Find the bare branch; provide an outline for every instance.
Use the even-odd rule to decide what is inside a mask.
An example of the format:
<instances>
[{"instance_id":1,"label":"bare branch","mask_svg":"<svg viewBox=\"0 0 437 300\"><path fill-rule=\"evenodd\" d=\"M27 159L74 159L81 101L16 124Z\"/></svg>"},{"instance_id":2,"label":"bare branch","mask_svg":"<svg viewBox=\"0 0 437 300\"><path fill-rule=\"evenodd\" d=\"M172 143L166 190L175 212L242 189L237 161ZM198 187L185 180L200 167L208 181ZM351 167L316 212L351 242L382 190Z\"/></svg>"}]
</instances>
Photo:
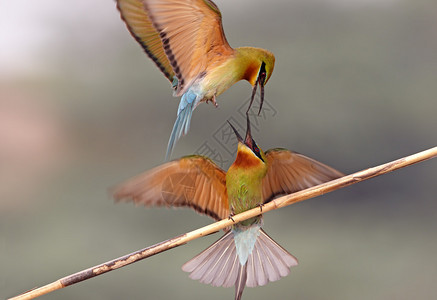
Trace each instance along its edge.
<instances>
[{"instance_id":1,"label":"bare branch","mask_svg":"<svg viewBox=\"0 0 437 300\"><path fill-rule=\"evenodd\" d=\"M79 272L65 277L42 287L34 289L12 298L9 300L17 300L32 299L51 292L79 282L122 267L154 255L184 244L190 241L218 231L233 224L261 214L261 210L258 207L232 217L233 220L229 219L225 219L193 231L184 234L146 248ZM391 172L399 169L437 156L437 147L423 151L385 164L384 164L348 175L338 179L291 194L276 199L268 203L261 208L263 213L309 199L365 180Z\"/></svg>"}]
</instances>

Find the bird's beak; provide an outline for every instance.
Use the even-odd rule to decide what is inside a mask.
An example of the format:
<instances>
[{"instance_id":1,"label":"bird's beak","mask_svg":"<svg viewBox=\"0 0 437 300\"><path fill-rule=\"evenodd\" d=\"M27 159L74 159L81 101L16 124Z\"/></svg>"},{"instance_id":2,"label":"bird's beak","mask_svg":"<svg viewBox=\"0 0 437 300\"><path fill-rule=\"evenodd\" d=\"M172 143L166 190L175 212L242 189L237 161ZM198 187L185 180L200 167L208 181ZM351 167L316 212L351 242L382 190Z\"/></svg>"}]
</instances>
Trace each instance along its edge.
<instances>
[{"instance_id":1,"label":"bird's beak","mask_svg":"<svg viewBox=\"0 0 437 300\"><path fill-rule=\"evenodd\" d=\"M238 142L244 143L242 138L241 136L233 125L228 121L229 124L233 130L237 138Z\"/></svg>"},{"instance_id":2,"label":"bird's beak","mask_svg":"<svg viewBox=\"0 0 437 300\"><path fill-rule=\"evenodd\" d=\"M253 87L252 92L250 103L247 111L246 112L247 115L252 105L254 98L256 94L258 83L260 86L260 93L261 91L260 98L260 107L258 112L258 116L259 115L262 109L263 104L264 100L264 87L266 79L265 73L263 76L260 74L257 79Z\"/></svg>"},{"instance_id":3,"label":"bird's beak","mask_svg":"<svg viewBox=\"0 0 437 300\"><path fill-rule=\"evenodd\" d=\"M260 115L260 111L261 112L264 100L264 91L265 77L259 78L260 84L260 106L259 110L258 115Z\"/></svg>"},{"instance_id":4,"label":"bird's beak","mask_svg":"<svg viewBox=\"0 0 437 300\"><path fill-rule=\"evenodd\" d=\"M251 149L253 148L253 141L251 133L250 120L249 116L250 115L246 114L247 120L247 126L246 135L244 143L247 146Z\"/></svg>"},{"instance_id":5,"label":"bird's beak","mask_svg":"<svg viewBox=\"0 0 437 300\"><path fill-rule=\"evenodd\" d=\"M256 80L252 90L251 98L248 109L247 108L246 115L247 115L252 105L254 98L256 94L257 86L259 81L258 77L257 80Z\"/></svg>"}]
</instances>

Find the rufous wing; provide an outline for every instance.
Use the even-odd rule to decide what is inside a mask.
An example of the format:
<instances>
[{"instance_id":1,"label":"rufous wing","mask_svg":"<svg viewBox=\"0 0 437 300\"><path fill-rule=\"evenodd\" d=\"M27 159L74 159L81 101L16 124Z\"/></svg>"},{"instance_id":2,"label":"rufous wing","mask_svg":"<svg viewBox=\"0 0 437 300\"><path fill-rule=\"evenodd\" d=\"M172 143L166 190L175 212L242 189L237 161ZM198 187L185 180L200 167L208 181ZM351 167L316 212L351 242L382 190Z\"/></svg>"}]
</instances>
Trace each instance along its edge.
<instances>
[{"instance_id":1,"label":"rufous wing","mask_svg":"<svg viewBox=\"0 0 437 300\"><path fill-rule=\"evenodd\" d=\"M229 45L225 37L222 26L221 14L217 6L211 0L143 0L144 6L157 31L159 32L165 52L178 79L177 95L183 94L196 78L208 71L206 66L213 65L218 60L226 59L230 55L235 52Z\"/></svg>"},{"instance_id":2,"label":"rufous wing","mask_svg":"<svg viewBox=\"0 0 437 300\"><path fill-rule=\"evenodd\" d=\"M291 193L311 187L343 176L345 175L333 168L301 154L284 149L276 148L278 149L271 149L266 152L266 161L268 165L268 169L267 174L263 180L263 195L264 203L267 203L277 196Z\"/></svg>"},{"instance_id":3,"label":"rufous wing","mask_svg":"<svg viewBox=\"0 0 437 300\"><path fill-rule=\"evenodd\" d=\"M226 173L210 160L204 156L193 155L166 163L151 170L126 181L113 189L113 195L116 200L121 201L132 201L137 204L142 204L146 206L189 207L200 213L208 215L216 220L220 220L228 217L230 213L226 189Z\"/></svg>"},{"instance_id":4,"label":"rufous wing","mask_svg":"<svg viewBox=\"0 0 437 300\"><path fill-rule=\"evenodd\" d=\"M120 12L121 17L132 35L142 47L147 54L169 80L171 82L173 82L174 72L165 52L163 46L159 33L153 25L147 13L141 0L117 0L117 7Z\"/></svg>"}]
</instances>

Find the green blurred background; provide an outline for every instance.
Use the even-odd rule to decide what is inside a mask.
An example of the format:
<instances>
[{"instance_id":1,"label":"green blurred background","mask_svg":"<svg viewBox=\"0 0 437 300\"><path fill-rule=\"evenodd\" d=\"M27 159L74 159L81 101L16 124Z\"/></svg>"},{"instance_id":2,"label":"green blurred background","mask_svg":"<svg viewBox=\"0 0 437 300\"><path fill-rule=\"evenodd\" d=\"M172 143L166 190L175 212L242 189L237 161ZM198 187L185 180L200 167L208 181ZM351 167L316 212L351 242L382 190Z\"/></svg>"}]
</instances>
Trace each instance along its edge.
<instances>
[{"instance_id":1,"label":"green blurred background","mask_svg":"<svg viewBox=\"0 0 437 300\"><path fill-rule=\"evenodd\" d=\"M114 204L108 193L108 188L162 162L179 100L173 97L168 83L126 30L112 0L80 0L69 2L50 0L33 1L15 0L0 2L0 298L9 297L73 273L210 223L210 219L188 210L147 209L129 204ZM225 31L231 46L256 46L270 49L276 56L276 68L266 90L266 99L276 113L264 119L253 135L262 148L285 147L300 152L349 173L402 157L435 146L437 141L437 3L433 0L320 0L234 1L216 0L222 11ZM265 229L273 238L297 257L300 263L288 277L263 287L246 289L243 299L437 299L437 160L432 160L265 215ZM50 294L41 299L233 299L233 289L215 288L191 280L179 267L221 236L216 234L135 264ZM251 94L248 82L240 82L219 97L219 108L202 104L194 113L191 132L177 144L173 157L194 153L206 140L214 144L212 135L229 116L244 125L244 119L236 112Z\"/></svg>"}]
</instances>

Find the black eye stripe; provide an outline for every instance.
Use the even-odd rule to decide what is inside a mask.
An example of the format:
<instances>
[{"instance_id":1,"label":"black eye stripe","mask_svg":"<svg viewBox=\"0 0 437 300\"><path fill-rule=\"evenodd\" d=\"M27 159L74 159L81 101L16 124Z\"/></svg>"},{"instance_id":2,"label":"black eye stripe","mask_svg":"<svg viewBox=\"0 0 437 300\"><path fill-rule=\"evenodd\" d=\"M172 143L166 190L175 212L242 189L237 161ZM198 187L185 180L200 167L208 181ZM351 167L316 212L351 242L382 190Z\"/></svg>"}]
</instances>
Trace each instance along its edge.
<instances>
[{"instance_id":1,"label":"black eye stripe","mask_svg":"<svg viewBox=\"0 0 437 300\"><path fill-rule=\"evenodd\" d=\"M257 157L262 161L264 162L264 161L261 155L260 150L255 141L252 138L252 150Z\"/></svg>"},{"instance_id":2,"label":"black eye stripe","mask_svg":"<svg viewBox=\"0 0 437 300\"><path fill-rule=\"evenodd\" d=\"M264 84L265 78L266 80L266 75L265 62L262 62L259 72L258 76L258 80L256 81L260 82L261 86L265 85Z\"/></svg>"},{"instance_id":3,"label":"black eye stripe","mask_svg":"<svg viewBox=\"0 0 437 300\"><path fill-rule=\"evenodd\" d=\"M266 63L262 62L259 72L259 75L264 75L265 77L266 73L265 64Z\"/></svg>"}]
</instances>

